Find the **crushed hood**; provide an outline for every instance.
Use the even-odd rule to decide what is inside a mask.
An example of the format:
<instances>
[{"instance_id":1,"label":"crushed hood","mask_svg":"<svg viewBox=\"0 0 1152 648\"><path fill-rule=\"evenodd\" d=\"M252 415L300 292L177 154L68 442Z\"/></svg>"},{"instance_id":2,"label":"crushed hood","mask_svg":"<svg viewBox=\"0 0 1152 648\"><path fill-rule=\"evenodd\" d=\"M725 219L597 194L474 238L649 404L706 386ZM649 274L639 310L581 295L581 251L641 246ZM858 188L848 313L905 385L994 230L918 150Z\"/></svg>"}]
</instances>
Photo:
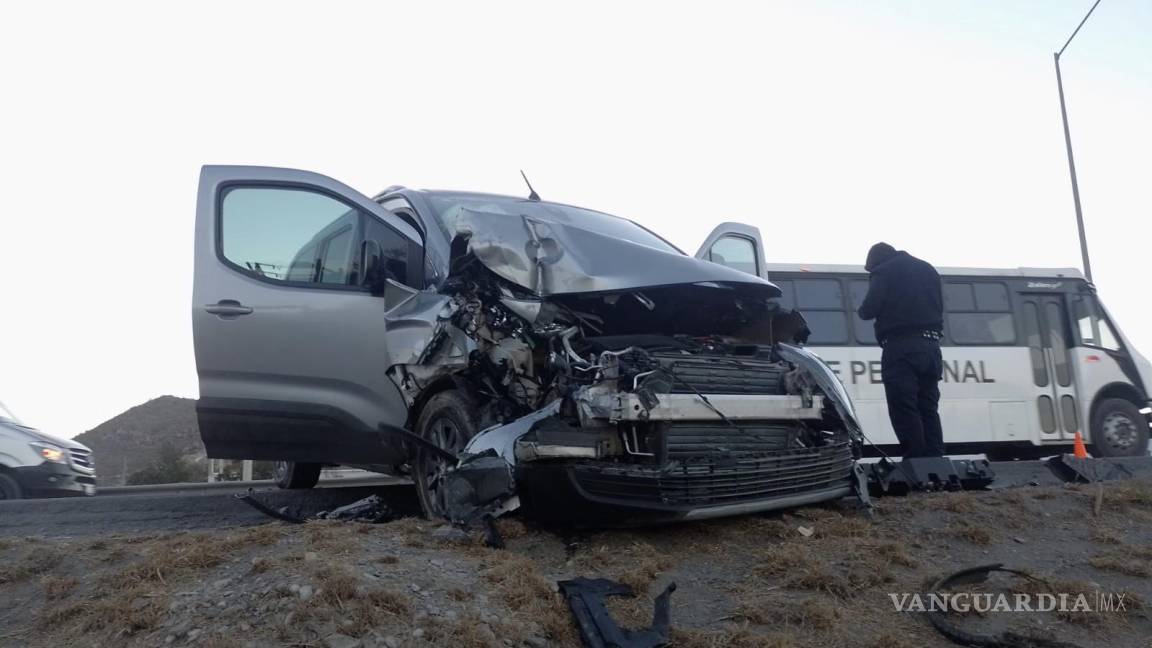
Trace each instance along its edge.
<instances>
[{"instance_id":1,"label":"crushed hood","mask_svg":"<svg viewBox=\"0 0 1152 648\"><path fill-rule=\"evenodd\" d=\"M753 275L672 251L666 251L567 223L531 217L463 210L457 221L456 240L453 245L454 257L469 252L487 268L501 277L541 296L622 291L673 285L698 284L740 288L743 293L761 293L764 298L780 296L780 290L774 284Z\"/></svg>"}]
</instances>

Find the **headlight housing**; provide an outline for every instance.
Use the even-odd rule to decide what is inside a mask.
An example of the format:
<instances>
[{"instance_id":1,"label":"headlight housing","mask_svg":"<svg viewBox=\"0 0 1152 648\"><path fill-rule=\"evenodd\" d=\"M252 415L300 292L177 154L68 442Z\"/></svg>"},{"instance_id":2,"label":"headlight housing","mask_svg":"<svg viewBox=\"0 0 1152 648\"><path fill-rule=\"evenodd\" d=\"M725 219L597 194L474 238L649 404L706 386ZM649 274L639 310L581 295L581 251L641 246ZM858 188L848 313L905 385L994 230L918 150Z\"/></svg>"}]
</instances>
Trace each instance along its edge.
<instances>
[{"instance_id":1,"label":"headlight housing","mask_svg":"<svg viewBox=\"0 0 1152 648\"><path fill-rule=\"evenodd\" d=\"M53 446L41 444L30 444L34 451L44 460L57 463L68 463L68 455L66 451L60 448Z\"/></svg>"}]
</instances>

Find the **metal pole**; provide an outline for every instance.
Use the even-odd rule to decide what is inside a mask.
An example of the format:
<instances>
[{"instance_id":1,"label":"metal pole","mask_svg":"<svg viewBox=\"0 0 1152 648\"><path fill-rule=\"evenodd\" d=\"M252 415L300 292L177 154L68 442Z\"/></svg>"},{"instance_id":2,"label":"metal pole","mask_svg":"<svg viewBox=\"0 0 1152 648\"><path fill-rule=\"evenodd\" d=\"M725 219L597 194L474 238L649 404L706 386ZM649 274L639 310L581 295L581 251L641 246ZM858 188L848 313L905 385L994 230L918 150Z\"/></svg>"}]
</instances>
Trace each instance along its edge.
<instances>
[{"instance_id":1,"label":"metal pole","mask_svg":"<svg viewBox=\"0 0 1152 648\"><path fill-rule=\"evenodd\" d=\"M1063 90L1060 66L1060 53L1054 53L1054 59L1056 70L1061 113L1073 194L1083 266L1086 278L1089 283L1093 281L1080 198L1069 127Z\"/></svg>"}]
</instances>

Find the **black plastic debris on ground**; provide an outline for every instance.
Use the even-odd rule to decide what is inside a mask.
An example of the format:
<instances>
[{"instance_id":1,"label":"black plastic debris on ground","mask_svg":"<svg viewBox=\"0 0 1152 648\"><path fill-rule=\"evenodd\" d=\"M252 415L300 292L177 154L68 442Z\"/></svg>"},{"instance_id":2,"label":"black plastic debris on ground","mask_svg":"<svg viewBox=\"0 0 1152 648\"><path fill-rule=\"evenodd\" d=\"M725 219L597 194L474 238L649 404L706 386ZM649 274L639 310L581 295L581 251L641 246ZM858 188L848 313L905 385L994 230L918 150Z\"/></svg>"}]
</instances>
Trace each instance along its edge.
<instances>
[{"instance_id":1,"label":"black plastic debris on ground","mask_svg":"<svg viewBox=\"0 0 1152 648\"><path fill-rule=\"evenodd\" d=\"M410 486L400 485L383 487L375 486L320 488L308 490L281 490L249 491L234 497L271 518L290 523L299 523L317 519L354 520L377 523L420 514L419 504Z\"/></svg>"},{"instance_id":2,"label":"black plastic debris on ground","mask_svg":"<svg viewBox=\"0 0 1152 648\"><path fill-rule=\"evenodd\" d=\"M892 495L905 495L912 491L941 491L982 490L988 488L997 478L987 460L958 460L945 457L917 457L904 459L897 463L886 459L870 464L867 469L869 493L875 496Z\"/></svg>"},{"instance_id":3,"label":"black plastic debris on ground","mask_svg":"<svg viewBox=\"0 0 1152 648\"><path fill-rule=\"evenodd\" d=\"M1080 458L1067 454L1063 454L1048 459L1045 463L1052 473L1064 482L1073 483L1090 483L1128 479L1135 477L1133 470L1118 461L1092 458Z\"/></svg>"},{"instance_id":4,"label":"black plastic debris on ground","mask_svg":"<svg viewBox=\"0 0 1152 648\"><path fill-rule=\"evenodd\" d=\"M632 589L626 585L605 579L579 578L558 582L561 593L566 597L580 633L584 645L588 648L657 648L669 644L670 618L670 597L677 586L673 582L656 598L652 623L650 627L638 630L629 630L619 627L606 608L605 599L609 596L634 596Z\"/></svg>"},{"instance_id":5,"label":"black plastic debris on ground","mask_svg":"<svg viewBox=\"0 0 1152 648\"><path fill-rule=\"evenodd\" d=\"M958 645L985 648L1081 648L1076 644L1008 631L994 635L978 634L964 629L950 619L947 613L941 609L934 609L928 613L929 620L939 633ZM943 594L947 589L959 585L971 585L985 583L992 572L1007 573L1032 582L1047 585L1050 590L1052 586L1046 581L1021 570L1006 568L1000 563L969 568L948 575L935 582L930 589L930 595Z\"/></svg>"}]
</instances>

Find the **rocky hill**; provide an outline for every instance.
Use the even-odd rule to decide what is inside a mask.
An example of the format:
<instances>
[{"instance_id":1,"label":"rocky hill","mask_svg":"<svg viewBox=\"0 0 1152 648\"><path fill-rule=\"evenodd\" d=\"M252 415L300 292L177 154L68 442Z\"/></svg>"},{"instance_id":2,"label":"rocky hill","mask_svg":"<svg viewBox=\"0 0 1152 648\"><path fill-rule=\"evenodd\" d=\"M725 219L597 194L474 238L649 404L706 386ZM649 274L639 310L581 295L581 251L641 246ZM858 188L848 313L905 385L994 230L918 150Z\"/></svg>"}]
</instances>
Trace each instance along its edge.
<instances>
[{"instance_id":1,"label":"rocky hill","mask_svg":"<svg viewBox=\"0 0 1152 648\"><path fill-rule=\"evenodd\" d=\"M182 455L198 463L205 455L198 431L195 413L195 400L170 396L161 396L126 411L121 414L78 436L76 440L92 448L96 460L99 485L105 486L124 485L128 475L148 467L160 453L161 448L168 444Z\"/></svg>"}]
</instances>

